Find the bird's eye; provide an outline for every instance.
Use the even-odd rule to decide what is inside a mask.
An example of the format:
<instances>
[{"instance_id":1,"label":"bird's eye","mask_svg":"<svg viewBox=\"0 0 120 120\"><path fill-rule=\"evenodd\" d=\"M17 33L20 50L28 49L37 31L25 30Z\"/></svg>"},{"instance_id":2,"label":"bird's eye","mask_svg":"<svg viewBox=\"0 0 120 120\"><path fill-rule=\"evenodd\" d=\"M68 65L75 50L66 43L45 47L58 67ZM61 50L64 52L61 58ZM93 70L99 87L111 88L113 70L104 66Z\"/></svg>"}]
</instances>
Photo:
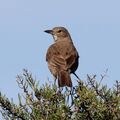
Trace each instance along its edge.
<instances>
[{"instance_id":1,"label":"bird's eye","mask_svg":"<svg viewBox=\"0 0 120 120\"><path fill-rule=\"evenodd\" d=\"M63 31L61 30L58 31L59 33Z\"/></svg>"}]
</instances>

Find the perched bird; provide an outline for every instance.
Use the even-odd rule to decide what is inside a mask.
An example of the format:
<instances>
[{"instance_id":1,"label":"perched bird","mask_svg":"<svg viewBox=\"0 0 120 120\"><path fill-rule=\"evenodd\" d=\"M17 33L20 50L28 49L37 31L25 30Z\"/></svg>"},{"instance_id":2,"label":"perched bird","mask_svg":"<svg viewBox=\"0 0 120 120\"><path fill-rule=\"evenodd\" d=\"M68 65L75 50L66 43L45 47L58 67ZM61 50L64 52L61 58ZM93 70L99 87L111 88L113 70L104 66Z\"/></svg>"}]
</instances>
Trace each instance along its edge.
<instances>
[{"instance_id":1,"label":"perched bird","mask_svg":"<svg viewBox=\"0 0 120 120\"><path fill-rule=\"evenodd\" d=\"M75 73L76 69L78 68L79 56L77 51L73 43L70 35L67 29L63 27L55 27L51 30L45 30L44 32L51 34L53 36L54 42L48 49L46 55L46 60L48 63L48 67L51 72L55 78L55 82L57 78L58 80L58 86L60 87L69 86L67 87L72 87L72 83L70 75L71 73Z\"/></svg>"}]
</instances>

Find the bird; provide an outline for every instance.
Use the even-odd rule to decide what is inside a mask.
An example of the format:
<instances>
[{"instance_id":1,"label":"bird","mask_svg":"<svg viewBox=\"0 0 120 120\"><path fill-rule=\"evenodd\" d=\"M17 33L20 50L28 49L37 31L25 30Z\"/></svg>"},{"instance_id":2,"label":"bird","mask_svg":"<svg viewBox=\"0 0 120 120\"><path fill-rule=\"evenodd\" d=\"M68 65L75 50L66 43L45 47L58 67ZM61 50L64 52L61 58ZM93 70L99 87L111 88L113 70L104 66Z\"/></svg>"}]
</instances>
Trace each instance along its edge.
<instances>
[{"instance_id":1,"label":"bird","mask_svg":"<svg viewBox=\"0 0 120 120\"><path fill-rule=\"evenodd\" d=\"M77 70L79 63L79 55L77 51L77 50L74 45L71 37L68 31L65 27L55 27L49 30L45 30L44 32L51 34L53 36L54 42L52 45L50 45L47 51L46 56L46 60L48 64L48 67L50 71L53 75L55 79L55 81L58 80L58 86L60 87L64 87L64 86L68 87L72 87L72 82L70 74L72 74L76 75L75 72Z\"/></svg>"}]
</instances>

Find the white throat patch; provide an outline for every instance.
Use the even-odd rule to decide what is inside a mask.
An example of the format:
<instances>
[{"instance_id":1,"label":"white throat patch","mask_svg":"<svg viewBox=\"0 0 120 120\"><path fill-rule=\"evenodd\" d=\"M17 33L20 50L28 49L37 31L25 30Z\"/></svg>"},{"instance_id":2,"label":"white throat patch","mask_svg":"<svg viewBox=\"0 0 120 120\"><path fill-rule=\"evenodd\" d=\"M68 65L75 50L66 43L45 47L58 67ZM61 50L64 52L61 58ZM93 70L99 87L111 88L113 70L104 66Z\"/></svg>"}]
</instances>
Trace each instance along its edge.
<instances>
[{"instance_id":1,"label":"white throat patch","mask_svg":"<svg viewBox=\"0 0 120 120\"><path fill-rule=\"evenodd\" d=\"M53 35L55 41L57 41L57 36L55 35Z\"/></svg>"}]
</instances>

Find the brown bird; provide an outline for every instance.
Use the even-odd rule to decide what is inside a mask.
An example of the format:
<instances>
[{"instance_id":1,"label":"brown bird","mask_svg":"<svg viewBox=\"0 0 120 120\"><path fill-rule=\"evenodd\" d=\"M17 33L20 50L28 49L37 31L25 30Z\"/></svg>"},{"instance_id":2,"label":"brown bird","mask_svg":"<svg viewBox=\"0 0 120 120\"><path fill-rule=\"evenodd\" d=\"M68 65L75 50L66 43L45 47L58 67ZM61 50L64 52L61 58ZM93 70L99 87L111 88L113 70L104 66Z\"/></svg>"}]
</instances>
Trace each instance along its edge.
<instances>
[{"instance_id":1,"label":"brown bird","mask_svg":"<svg viewBox=\"0 0 120 120\"><path fill-rule=\"evenodd\" d=\"M67 29L63 27L56 27L51 30L45 30L45 32L50 34L52 35L54 40L54 44L51 45L48 49L46 56L46 60L48 63L48 67L51 72L55 78L55 82L56 80L57 78L58 80L58 86L60 87L69 86L67 87L72 87L72 83L70 75L72 73L76 75L75 72L78 67L79 57L78 53L73 43L70 35Z\"/></svg>"}]
</instances>

